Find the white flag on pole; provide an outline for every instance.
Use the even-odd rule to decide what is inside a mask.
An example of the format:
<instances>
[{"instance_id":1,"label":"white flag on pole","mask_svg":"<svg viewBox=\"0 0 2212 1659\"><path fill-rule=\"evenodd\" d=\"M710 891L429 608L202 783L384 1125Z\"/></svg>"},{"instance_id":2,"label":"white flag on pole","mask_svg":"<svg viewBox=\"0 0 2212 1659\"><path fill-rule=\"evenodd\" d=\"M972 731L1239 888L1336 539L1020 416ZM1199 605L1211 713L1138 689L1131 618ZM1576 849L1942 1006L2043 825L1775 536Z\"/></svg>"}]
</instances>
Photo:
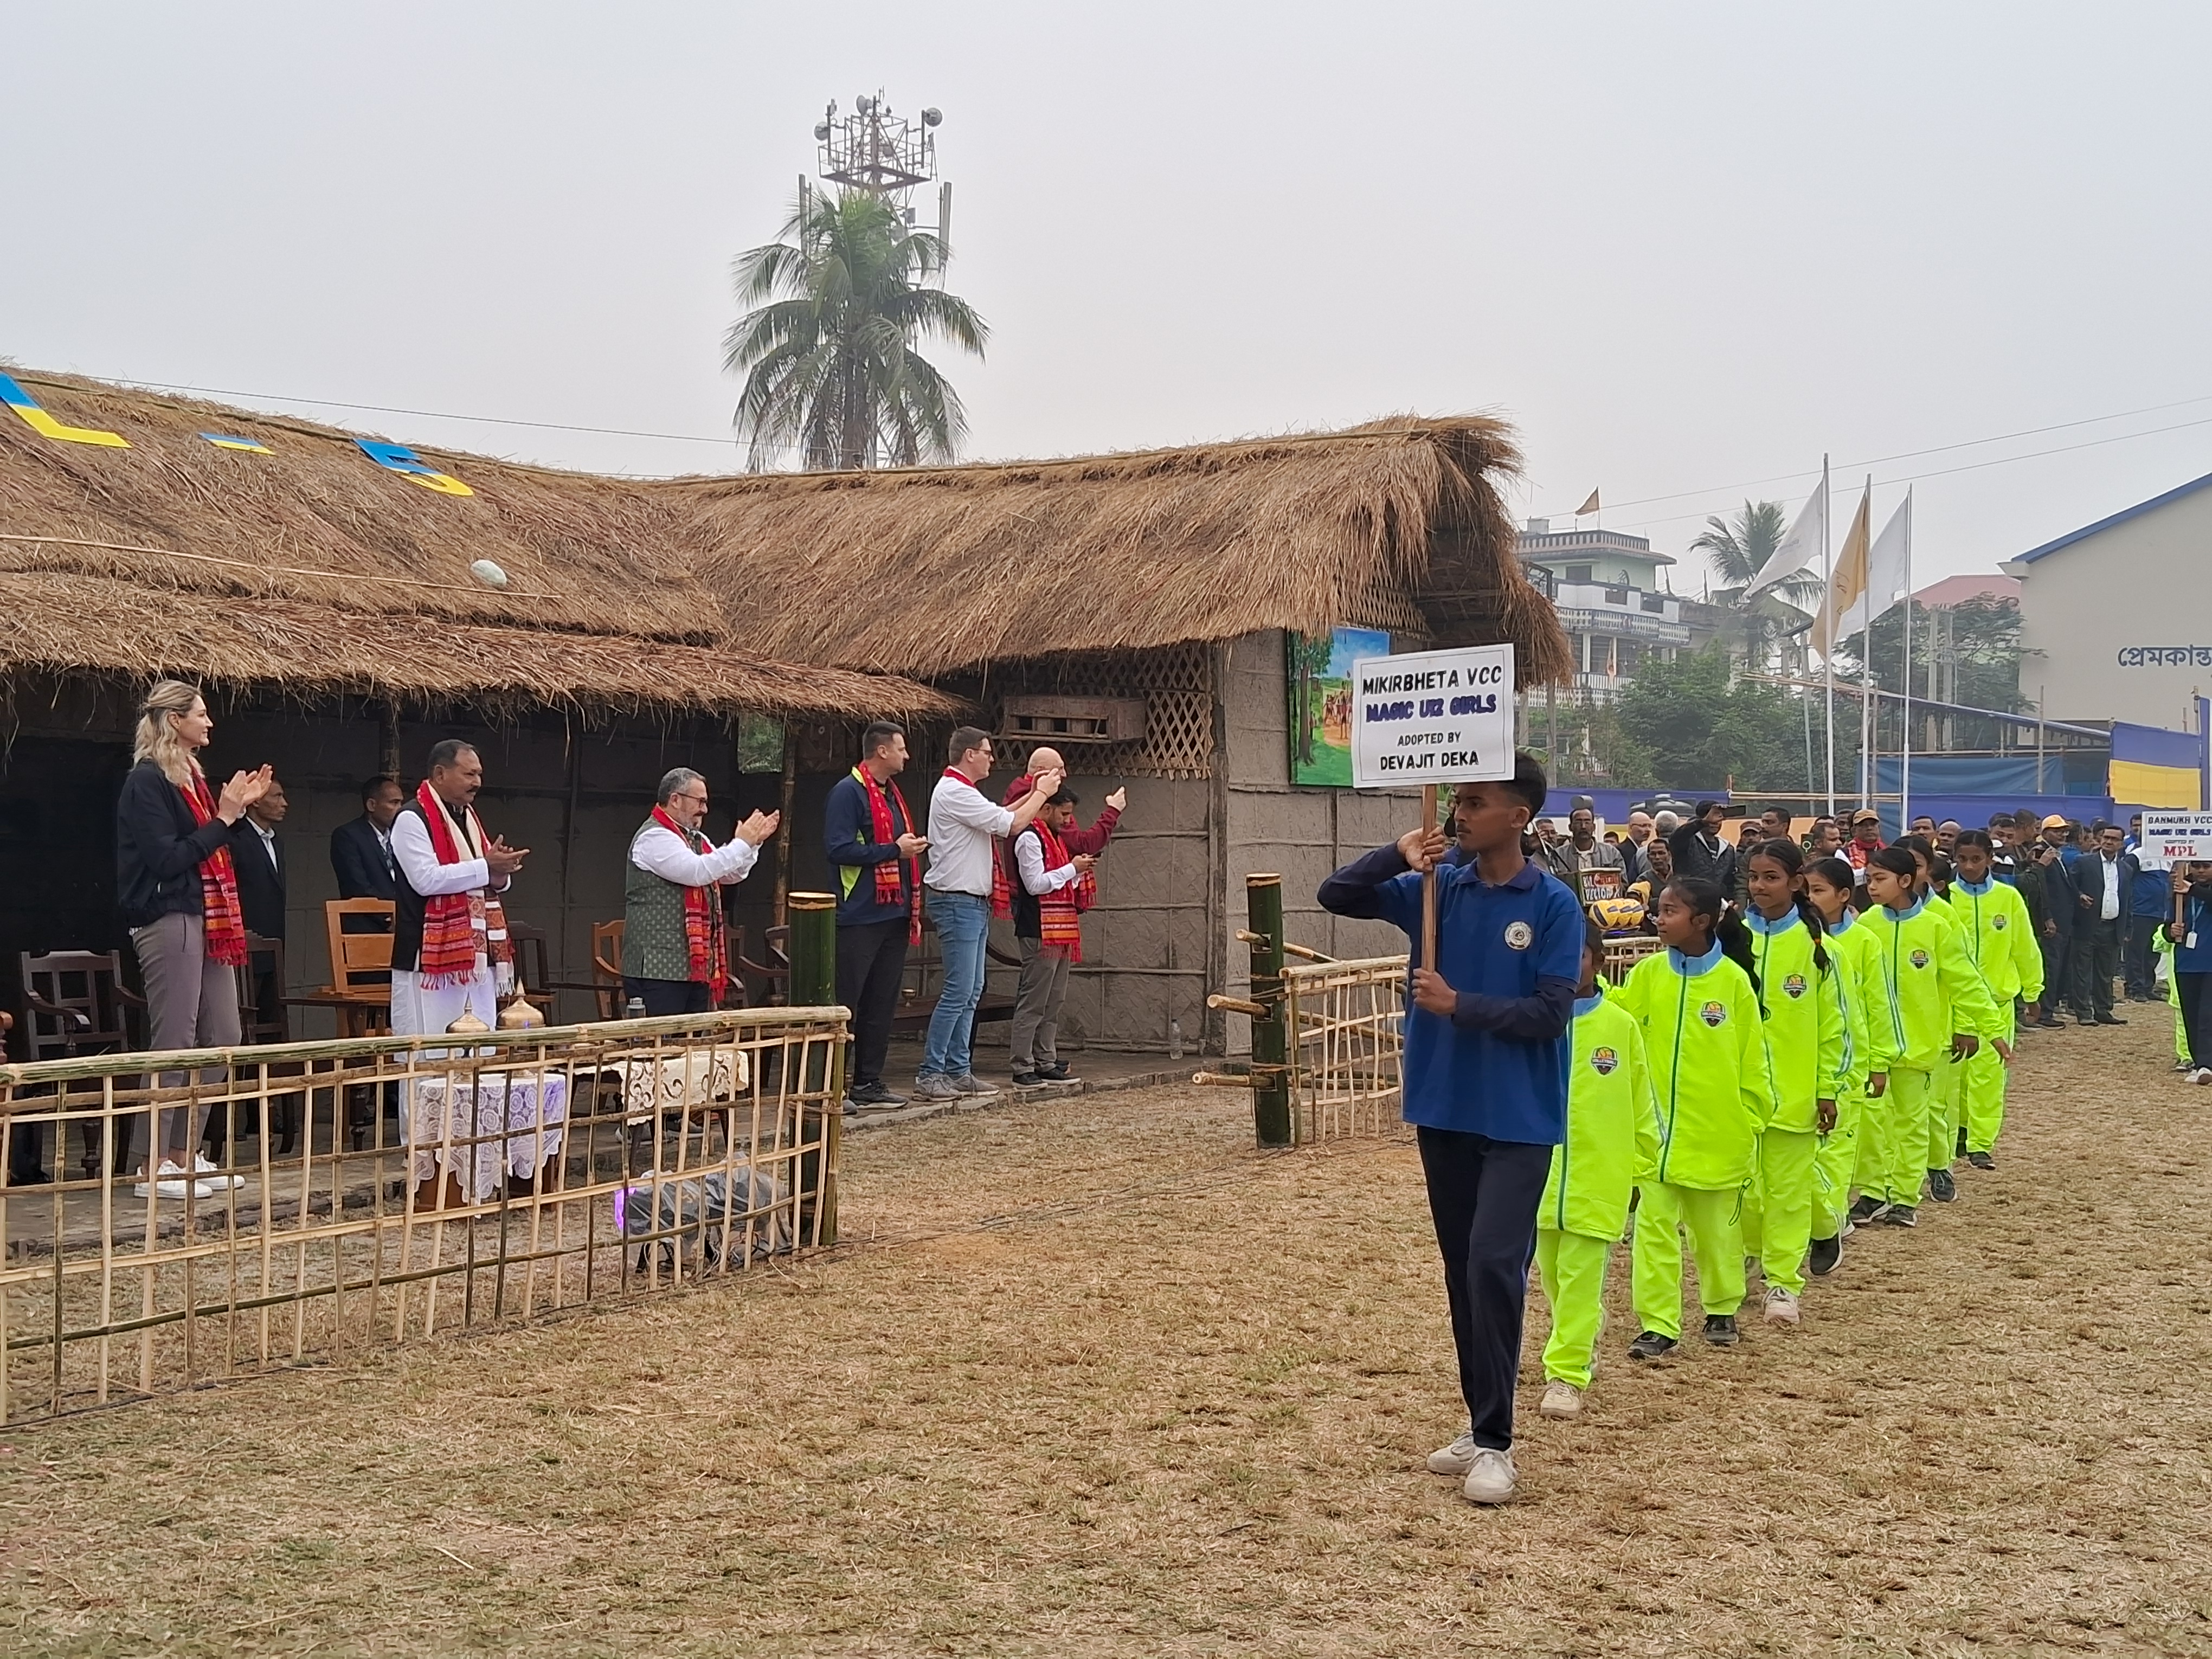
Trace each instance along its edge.
<instances>
[{"instance_id":1,"label":"white flag on pole","mask_svg":"<svg viewBox=\"0 0 2212 1659\"><path fill-rule=\"evenodd\" d=\"M1911 499L1909 490L1867 554L1863 586L1841 609L1831 637L1835 641L1863 631L1907 595ZM1826 635L1826 629L1816 623L1815 635Z\"/></svg>"},{"instance_id":2,"label":"white flag on pole","mask_svg":"<svg viewBox=\"0 0 2212 1659\"><path fill-rule=\"evenodd\" d=\"M1822 484L1808 497L1792 525L1745 592L1747 600L1796 574L1820 564L1826 555L1827 480L1825 460Z\"/></svg>"}]
</instances>

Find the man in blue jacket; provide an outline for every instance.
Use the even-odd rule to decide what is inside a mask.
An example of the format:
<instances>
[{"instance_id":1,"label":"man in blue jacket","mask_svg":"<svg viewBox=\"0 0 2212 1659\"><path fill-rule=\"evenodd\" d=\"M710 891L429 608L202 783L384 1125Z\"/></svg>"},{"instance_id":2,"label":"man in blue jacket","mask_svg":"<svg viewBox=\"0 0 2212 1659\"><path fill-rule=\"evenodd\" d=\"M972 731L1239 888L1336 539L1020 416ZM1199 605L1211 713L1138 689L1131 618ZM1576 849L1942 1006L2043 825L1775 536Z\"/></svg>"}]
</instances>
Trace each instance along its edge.
<instances>
[{"instance_id":1,"label":"man in blue jacket","mask_svg":"<svg viewBox=\"0 0 2212 1659\"><path fill-rule=\"evenodd\" d=\"M1510 1501L1517 1482L1511 1455L1514 1396L1536 1214L1555 1146L1565 1138L1571 1057L1569 1030L1580 972L1586 925L1574 893L1525 859L1521 837L1546 797L1542 767L1522 755L1511 781L1459 785L1455 795L1454 825L1472 863L1446 864L1446 838L1432 826L1419 830L1339 869L1320 888L1319 902L1336 915L1389 920L1408 933L1415 954L1401 1066L1403 1117L1415 1127L1444 1274L1469 1431L1428 1457L1431 1471L1464 1477L1463 1495L1479 1504ZM1424 874L1434 867L1439 889L1437 963L1419 962Z\"/></svg>"},{"instance_id":2,"label":"man in blue jacket","mask_svg":"<svg viewBox=\"0 0 2212 1659\"><path fill-rule=\"evenodd\" d=\"M2124 993L2129 1000L2149 1002L2166 1000L2156 987L2154 940L2169 919L2171 892L2164 870L2143 867L2139 848L2130 847L2124 857L2133 868L2130 885L2130 902L2124 951ZM2139 834L2142 817L2134 818Z\"/></svg>"},{"instance_id":3,"label":"man in blue jacket","mask_svg":"<svg viewBox=\"0 0 2212 1659\"><path fill-rule=\"evenodd\" d=\"M836 948L837 996L852 1014L854 1051L846 1098L854 1106L896 1106L907 1099L884 1086L882 1078L908 951L920 927L918 856L929 846L926 837L915 832L911 814L894 780L908 759L903 729L889 721L877 721L862 732L861 761L831 788L824 808L824 851L839 882Z\"/></svg>"}]
</instances>

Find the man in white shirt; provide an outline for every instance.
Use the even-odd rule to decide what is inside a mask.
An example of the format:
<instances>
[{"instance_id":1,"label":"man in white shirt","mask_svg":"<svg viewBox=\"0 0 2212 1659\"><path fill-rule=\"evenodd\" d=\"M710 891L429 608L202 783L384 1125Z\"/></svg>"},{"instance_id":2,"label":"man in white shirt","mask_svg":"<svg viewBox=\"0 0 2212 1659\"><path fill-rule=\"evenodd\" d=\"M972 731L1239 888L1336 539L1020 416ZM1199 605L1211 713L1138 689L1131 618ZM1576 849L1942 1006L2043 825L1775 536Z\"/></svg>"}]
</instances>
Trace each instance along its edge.
<instances>
[{"instance_id":1,"label":"man in white shirt","mask_svg":"<svg viewBox=\"0 0 2212 1659\"><path fill-rule=\"evenodd\" d=\"M975 787L993 769L994 754L990 736L978 727L962 726L951 734L950 764L932 793L928 814L927 909L938 933L945 981L928 1028L915 1096L930 1101L989 1097L999 1091L973 1077L970 1048L973 1018L983 989L996 854L994 838L1015 835L1029 824L1060 787L1064 773L1053 769L1034 776L1030 792L1011 809L993 804Z\"/></svg>"},{"instance_id":2,"label":"man in white shirt","mask_svg":"<svg viewBox=\"0 0 2212 1659\"><path fill-rule=\"evenodd\" d=\"M493 962L513 973L502 915L496 915L495 896L506 890L528 853L484 836L472 804L483 783L483 764L475 749L457 738L434 744L426 781L393 821L391 846L398 869L392 981L392 1029L395 1034L442 1034L465 1008L489 1024L495 1021L500 987ZM422 970L427 928L431 933L431 969ZM473 933L473 950L466 939L453 946L462 927ZM426 813L434 808L445 821L434 829ZM448 897L462 901L458 906L434 902ZM441 845L454 856L441 857Z\"/></svg>"},{"instance_id":3,"label":"man in white shirt","mask_svg":"<svg viewBox=\"0 0 2212 1659\"><path fill-rule=\"evenodd\" d=\"M658 805L633 837L625 867L625 925L622 957L625 998L643 1003L647 1016L704 1012L720 1006L728 979L728 960L720 887L742 881L757 862L758 847L776 832L781 814L755 811L737 826L732 841L717 848L700 829L709 806L708 789L700 772L682 766L666 772L659 785Z\"/></svg>"},{"instance_id":4,"label":"man in white shirt","mask_svg":"<svg viewBox=\"0 0 2212 1659\"><path fill-rule=\"evenodd\" d=\"M2074 861L2070 873L2079 894L2079 910L2073 933L2074 990L2076 1016L2081 1024L2115 1024L2127 1023L2113 1011L2113 980L2120 969L2121 945L2136 860L2123 850L2124 834L2118 825L2100 825L2097 847Z\"/></svg>"},{"instance_id":5,"label":"man in white shirt","mask_svg":"<svg viewBox=\"0 0 2212 1659\"><path fill-rule=\"evenodd\" d=\"M1626 881L1632 883L1643 878L1648 872L1647 847L1654 833L1654 819L1650 813L1639 809L1631 811L1627 817L1625 838L1620 847Z\"/></svg>"},{"instance_id":6,"label":"man in white shirt","mask_svg":"<svg viewBox=\"0 0 2212 1659\"><path fill-rule=\"evenodd\" d=\"M1062 787L1029 827L1017 833L1012 842L1018 882L1010 900L1021 968L1011 1030L1011 1079L1018 1089L1035 1088L1068 1076L1056 1049L1057 1026L1067 991L1070 967L1080 959L1081 882L1096 866L1094 855L1072 853L1063 838L1073 826L1077 798L1073 791Z\"/></svg>"}]
</instances>

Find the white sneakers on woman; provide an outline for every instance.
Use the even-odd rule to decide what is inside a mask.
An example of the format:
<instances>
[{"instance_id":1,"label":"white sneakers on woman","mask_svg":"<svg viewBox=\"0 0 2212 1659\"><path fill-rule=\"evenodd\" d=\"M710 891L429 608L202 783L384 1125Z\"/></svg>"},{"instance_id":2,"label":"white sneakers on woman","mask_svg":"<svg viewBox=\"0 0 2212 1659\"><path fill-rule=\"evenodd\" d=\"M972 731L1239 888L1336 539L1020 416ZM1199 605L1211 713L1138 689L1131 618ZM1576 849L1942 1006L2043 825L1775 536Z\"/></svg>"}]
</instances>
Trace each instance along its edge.
<instances>
[{"instance_id":1,"label":"white sneakers on woman","mask_svg":"<svg viewBox=\"0 0 2212 1659\"><path fill-rule=\"evenodd\" d=\"M165 1159L159 1164L154 1180L140 1180L133 1188L134 1195L140 1198L152 1196L180 1200L189 1196L206 1200L216 1197L219 1189L207 1181L187 1178L185 1171L176 1164Z\"/></svg>"},{"instance_id":2,"label":"white sneakers on woman","mask_svg":"<svg viewBox=\"0 0 2212 1659\"><path fill-rule=\"evenodd\" d=\"M245 1186L245 1177L240 1175L222 1173L219 1166L204 1155L195 1157L195 1174L202 1184L219 1192L226 1188L234 1189Z\"/></svg>"}]
</instances>

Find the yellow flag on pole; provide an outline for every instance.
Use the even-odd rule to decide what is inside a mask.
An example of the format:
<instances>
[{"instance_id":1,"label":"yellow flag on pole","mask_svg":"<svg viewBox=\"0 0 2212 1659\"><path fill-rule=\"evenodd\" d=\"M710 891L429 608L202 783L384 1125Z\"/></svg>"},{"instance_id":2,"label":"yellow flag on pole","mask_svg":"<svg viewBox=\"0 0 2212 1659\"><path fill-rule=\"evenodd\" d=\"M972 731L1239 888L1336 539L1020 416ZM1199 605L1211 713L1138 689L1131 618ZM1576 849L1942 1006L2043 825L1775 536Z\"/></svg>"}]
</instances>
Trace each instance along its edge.
<instances>
[{"instance_id":1,"label":"yellow flag on pole","mask_svg":"<svg viewBox=\"0 0 2212 1659\"><path fill-rule=\"evenodd\" d=\"M1601 510L1600 490L1594 489L1583 504L1576 510L1575 517L1588 516Z\"/></svg>"},{"instance_id":2,"label":"yellow flag on pole","mask_svg":"<svg viewBox=\"0 0 2212 1659\"><path fill-rule=\"evenodd\" d=\"M1870 488L1869 482L1832 570L1831 579L1812 628L1812 645L1826 659L1832 658L1842 631L1839 623L1861 602L1869 586Z\"/></svg>"}]
</instances>

